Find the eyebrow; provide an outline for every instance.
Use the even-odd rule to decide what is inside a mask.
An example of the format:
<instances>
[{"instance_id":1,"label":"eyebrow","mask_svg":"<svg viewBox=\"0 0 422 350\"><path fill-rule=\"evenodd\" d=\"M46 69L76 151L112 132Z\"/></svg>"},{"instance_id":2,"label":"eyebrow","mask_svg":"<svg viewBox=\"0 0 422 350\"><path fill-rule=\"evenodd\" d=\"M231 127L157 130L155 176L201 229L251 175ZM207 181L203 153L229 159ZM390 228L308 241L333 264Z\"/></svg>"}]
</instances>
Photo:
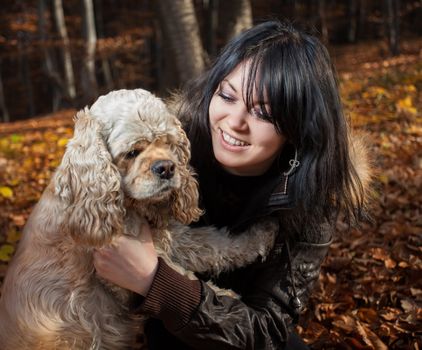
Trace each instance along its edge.
<instances>
[{"instance_id":1,"label":"eyebrow","mask_svg":"<svg viewBox=\"0 0 422 350\"><path fill-rule=\"evenodd\" d=\"M222 82L226 82L234 92L237 92L236 88L231 84L229 80L225 79L223 79Z\"/></svg>"}]
</instances>

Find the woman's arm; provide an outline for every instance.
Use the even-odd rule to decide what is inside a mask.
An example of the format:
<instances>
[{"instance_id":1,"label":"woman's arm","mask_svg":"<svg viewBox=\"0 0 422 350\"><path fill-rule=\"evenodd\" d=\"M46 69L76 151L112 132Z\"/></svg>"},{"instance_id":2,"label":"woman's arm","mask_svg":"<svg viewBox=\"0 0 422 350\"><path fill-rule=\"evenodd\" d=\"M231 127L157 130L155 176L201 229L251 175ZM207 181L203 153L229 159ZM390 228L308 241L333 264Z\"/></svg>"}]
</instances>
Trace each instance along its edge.
<instances>
[{"instance_id":1,"label":"woman's arm","mask_svg":"<svg viewBox=\"0 0 422 350\"><path fill-rule=\"evenodd\" d=\"M292 241L288 242L284 239L285 235L279 235L275 246L265 261L252 264L243 275L247 288L243 291L241 299L219 295L203 281L192 280L171 268L160 258L157 265L150 263L156 260L155 250L151 242L151 232L144 229L141 239L121 237L114 247L94 254L94 262L98 273L103 277L124 287L146 296L141 306L140 311L155 318L162 320L167 329L186 343L194 347L204 349L254 349L258 348L278 349L285 343L292 327L297 320L302 305L306 304L308 296L313 284L318 277L320 265L328 249L331 232L321 232L319 242L328 242L321 244L300 243ZM153 274L152 284L148 283Z\"/></svg>"},{"instance_id":2,"label":"woman's arm","mask_svg":"<svg viewBox=\"0 0 422 350\"><path fill-rule=\"evenodd\" d=\"M134 237L128 236L117 237L110 246L99 249L94 253L94 264L99 275L124 288L145 295L148 291L154 277L158 264L158 255L171 267L191 279L196 279L193 272L210 274L215 276L224 271L230 271L251 264L259 258L264 260L274 246L274 242L278 232L278 224L275 218L268 217L257 222L240 235L230 235L229 231L224 228L220 229L210 226L193 228L175 222L169 230L160 230L152 232L147 223L143 223ZM221 289L221 294L236 295ZM216 291L220 289L213 287Z\"/></svg>"},{"instance_id":3,"label":"woman's arm","mask_svg":"<svg viewBox=\"0 0 422 350\"><path fill-rule=\"evenodd\" d=\"M162 321L167 329L187 344L195 348L208 349L279 349L286 341L293 326L296 322L302 307L306 302L313 284L318 277L320 265L326 254L329 246L330 233L327 237L327 243L317 244L288 242L281 237L268 258L263 262L253 264L245 277L248 287L240 300L226 296L217 295L213 289L203 282L189 280L171 269L161 259L155 278L142 306L142 311Z\"/></svg>"}]
</instances>

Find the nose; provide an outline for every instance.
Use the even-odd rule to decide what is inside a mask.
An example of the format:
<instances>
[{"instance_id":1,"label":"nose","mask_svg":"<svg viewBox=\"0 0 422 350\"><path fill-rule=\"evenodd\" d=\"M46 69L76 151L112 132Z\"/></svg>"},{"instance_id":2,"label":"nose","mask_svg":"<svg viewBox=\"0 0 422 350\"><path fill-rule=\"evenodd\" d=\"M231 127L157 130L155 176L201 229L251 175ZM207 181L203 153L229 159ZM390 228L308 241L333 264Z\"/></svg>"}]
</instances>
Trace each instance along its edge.
<instances>
[{"instance_id":1,"label":"nose","mask_svg":"<svg viewBox=\"0 0 422 350\"><path fill-rule=\"evenodd\" d=\"M234 130L245 130L247 127L247 120L246 120L248 113L245 106L236 106L236 108L234 108L230 111L230 115L228 119L228 123L231 129Z\"/></svg>"},{"instance_id":2,"label":"nose","mask_svg":"<svg viewBox=\"0 0 422 350\"><path fill-rule=\"evenodd\" d=\"M174 162L173 162L169 160L159 160L154 162L151 166L151 170L153 174L157 175L160 179L170 179L174 176L175 166Z\"/></svg>"}]
</instances>

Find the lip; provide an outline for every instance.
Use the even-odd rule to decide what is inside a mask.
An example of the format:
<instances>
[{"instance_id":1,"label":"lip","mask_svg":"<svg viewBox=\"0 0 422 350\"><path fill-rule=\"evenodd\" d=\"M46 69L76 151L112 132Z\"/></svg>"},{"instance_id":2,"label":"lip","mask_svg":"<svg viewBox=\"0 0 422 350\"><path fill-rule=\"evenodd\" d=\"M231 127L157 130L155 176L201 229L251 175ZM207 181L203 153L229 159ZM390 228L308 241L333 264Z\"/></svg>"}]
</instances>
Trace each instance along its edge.
<instances>
[{"instance_id":1,"label":"lip","mask_svg":"<svg viewBox=\"0 0 422 350\"><path fill-rule=\"evenodd\" d=\"M223 137L223 130L220 128L218 128L218 131L220 143L224 149L225 149L232 152L241 152L247 150L250 146L251 145L242 146L238 146L232 145L226 142Z\"/></svg>"}]
</instances>

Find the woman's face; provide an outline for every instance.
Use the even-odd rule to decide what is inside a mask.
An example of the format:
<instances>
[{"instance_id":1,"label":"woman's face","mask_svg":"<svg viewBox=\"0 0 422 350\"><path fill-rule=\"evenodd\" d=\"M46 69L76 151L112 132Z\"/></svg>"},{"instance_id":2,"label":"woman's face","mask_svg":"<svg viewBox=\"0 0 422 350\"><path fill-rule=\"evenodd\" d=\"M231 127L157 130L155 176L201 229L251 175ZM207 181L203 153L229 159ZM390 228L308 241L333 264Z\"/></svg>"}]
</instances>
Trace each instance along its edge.
<instances>
[{"instance_id":1,"label":"woman's face","mask_svg":"<svg viewBox=\"0 0 422 350\"><path fill-rule=\"evenodd\" d=\"M212 97L209 108L209 113L213 151L216 159L226 171L236 175L247 176L261 175L269 168L281 150L286 138L277 132L275 126L271 123L262 119L262 113L259 101L253 98L253 108L248 110L245 102L246 94L242 78L247 76L248 63L242 63L235 68L220 84ZM268 101L264 101L266 108L270 113Z\"/></svg>"}]
</instances>

